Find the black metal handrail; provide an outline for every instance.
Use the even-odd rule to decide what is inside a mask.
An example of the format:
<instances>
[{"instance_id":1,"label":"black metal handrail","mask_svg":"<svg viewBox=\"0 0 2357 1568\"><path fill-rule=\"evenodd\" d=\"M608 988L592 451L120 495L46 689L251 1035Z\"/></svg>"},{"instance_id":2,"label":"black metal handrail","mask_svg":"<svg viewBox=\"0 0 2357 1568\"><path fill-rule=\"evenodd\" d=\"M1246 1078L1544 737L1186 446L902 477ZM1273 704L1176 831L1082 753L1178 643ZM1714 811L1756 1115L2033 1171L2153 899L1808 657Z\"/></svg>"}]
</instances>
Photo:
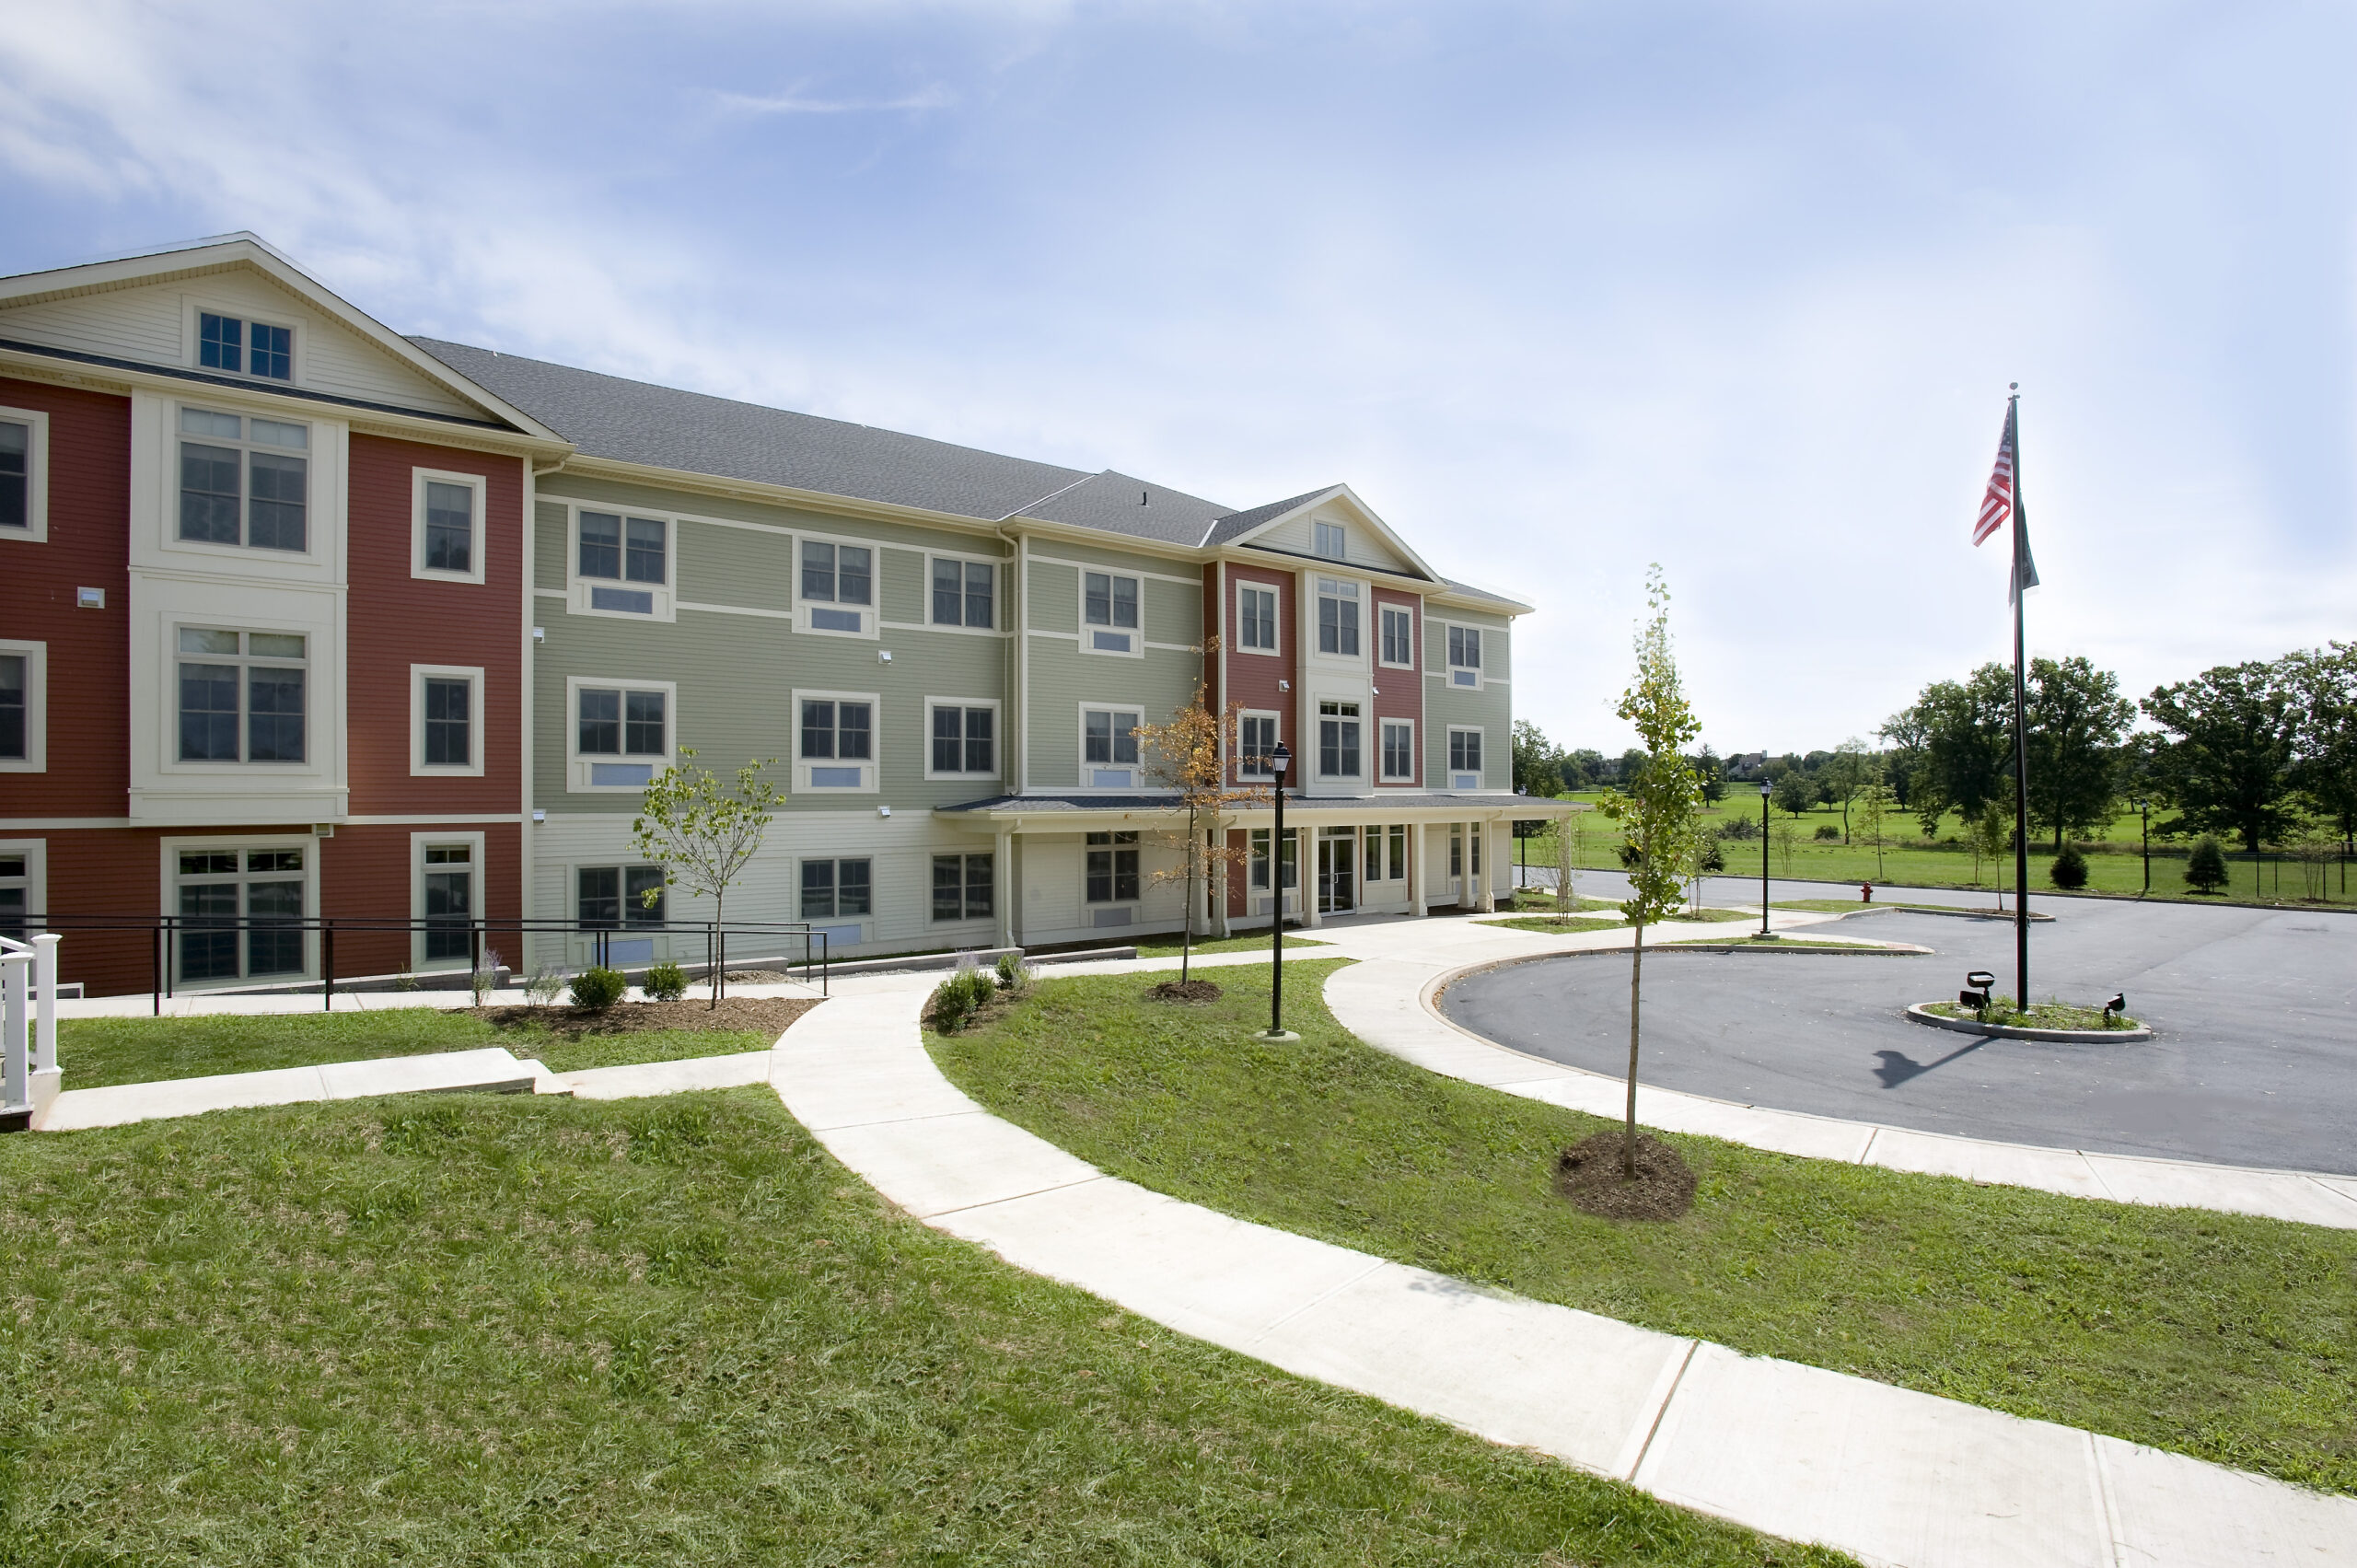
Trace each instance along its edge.
<instances>
[{"instance_id":1,"label":"black metal handrail","mask_svg":"<svg viewBox=\"0 0 2357 1568\"><path fill-rule=\"evenodd\" d=\"M823 995L830 993L830 937L827 928L806 922L707 922L565 919L550 917L156 915L29 913L11 922L28 930L146 932L150 935L152 1010L160 1016L162 1000L174 996L183 951L175 939L193 934L317 934L320 938L319 986L324 1010L331 1010L337 981L335 942L336 934L468 934L468 969L459 974L479 971L492 938L505 935L586 935L591 939L593 966L610 967L612 941L667 935L702 936L705 948L704 974L724 977L730 936L779 937L799 945L799 963L806 984L815 968ZM228 990L305 990L312 983L308 978L279 986L265 977L250 977ZM780 954L790 968L798 962L789 954Z\"/></svg>"}]
</instances>

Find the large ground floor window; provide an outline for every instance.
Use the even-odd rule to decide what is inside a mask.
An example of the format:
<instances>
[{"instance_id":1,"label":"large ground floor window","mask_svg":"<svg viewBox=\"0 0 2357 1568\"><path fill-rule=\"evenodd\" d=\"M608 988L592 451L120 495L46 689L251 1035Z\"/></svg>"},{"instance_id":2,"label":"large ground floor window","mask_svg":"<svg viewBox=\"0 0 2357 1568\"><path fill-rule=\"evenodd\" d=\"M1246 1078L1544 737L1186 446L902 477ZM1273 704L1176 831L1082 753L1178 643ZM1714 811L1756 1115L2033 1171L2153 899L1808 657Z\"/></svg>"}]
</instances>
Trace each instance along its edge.
<instances>
[{"instance_id":1,"label":"large ground floor window","mask_svg":"<svg viewBox=\"0 0 2357 1568\"><path fill-rule=\"evenodd\" d=\"M802 863L800 889L800 920L821 921L866 916L871 913L872 862L868 857L844 857L830 859L807 859Z\"/></svg>"},{"instance_id":2,"label":"large ground floor window","mask_svg":"<svg viewBox=\"0 0 2357 1568\"><path fill-rule=\"evenodd\" d=\"M992 917L993 911L993 854L937 854L932 857L932 919L937 923Z\"/></svg>"},{"instance_id":3,"label":"large ground floor window","mask_svg":"<svg viewBox=\"0 0 2357 1568\"><path fill-rule=\"evenodd\" d=\"M185 981L275 978L301 974L305 969L305 845L182 851L176 855L175 906L180 918L180 978Z\"/></svg>"}]
</instances>

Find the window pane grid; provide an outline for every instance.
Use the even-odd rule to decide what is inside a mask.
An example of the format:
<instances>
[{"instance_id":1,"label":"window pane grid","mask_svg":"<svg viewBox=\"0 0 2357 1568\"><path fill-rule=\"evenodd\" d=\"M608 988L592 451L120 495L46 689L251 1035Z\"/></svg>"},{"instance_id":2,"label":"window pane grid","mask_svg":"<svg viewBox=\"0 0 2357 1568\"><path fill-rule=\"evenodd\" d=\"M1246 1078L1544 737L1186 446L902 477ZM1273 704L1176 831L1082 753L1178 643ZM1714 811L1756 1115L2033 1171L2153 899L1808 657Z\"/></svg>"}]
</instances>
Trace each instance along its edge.
<instances>
[{"instance_id":1,"label":"window pane grid","mask_svg":"<svg viewBox=\"0 0 2357 1568\"><path fill-rule=\"evenodd\" d=\"M467 485L428 481L425 485L425 569L462 574L470 572L474 525L474 490Z\"/></svg>"}]
</instances>

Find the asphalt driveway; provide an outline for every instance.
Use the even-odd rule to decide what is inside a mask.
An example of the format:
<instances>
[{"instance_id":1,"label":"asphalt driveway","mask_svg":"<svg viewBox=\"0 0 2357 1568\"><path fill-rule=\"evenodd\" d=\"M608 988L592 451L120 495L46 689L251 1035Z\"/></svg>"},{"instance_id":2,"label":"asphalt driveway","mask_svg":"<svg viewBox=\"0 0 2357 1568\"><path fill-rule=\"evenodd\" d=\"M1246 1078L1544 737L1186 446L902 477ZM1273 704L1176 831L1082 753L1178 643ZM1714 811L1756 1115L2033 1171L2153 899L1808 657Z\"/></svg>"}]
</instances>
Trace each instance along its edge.
<instances>
[{"instance_id":1,"label":"asphalt driveway","mask_svg":"<svg viewBox=\"0 0 2357 1568\"><path fill-rule=\"evenodd\" d=\"M1936 956L1912 958L1647 953L1642 1082L1740 1102L2033 1144L2357 1174L2357 915L2033 898L2032 908L2056 917L2032 928L2032 995L2098 1004L2119 989L2156 1037L2143 1044L2058 1045L1963 1036L1909 1023L1899 1015L1907 1003L1953 997L1968 969L1989 968L2012 990L2012 924L1900 912L1844 921L1840 934L1926 945ZM1629 964L1626 951L1512 965L1451 986L1441 1003L1450 1019L1500 1043L1552 1060L1619 1076L1626 1063ZM1610 897L1611 889L1601 876L1583 878L1583 892Z\"/></svg>"}]
</instances>

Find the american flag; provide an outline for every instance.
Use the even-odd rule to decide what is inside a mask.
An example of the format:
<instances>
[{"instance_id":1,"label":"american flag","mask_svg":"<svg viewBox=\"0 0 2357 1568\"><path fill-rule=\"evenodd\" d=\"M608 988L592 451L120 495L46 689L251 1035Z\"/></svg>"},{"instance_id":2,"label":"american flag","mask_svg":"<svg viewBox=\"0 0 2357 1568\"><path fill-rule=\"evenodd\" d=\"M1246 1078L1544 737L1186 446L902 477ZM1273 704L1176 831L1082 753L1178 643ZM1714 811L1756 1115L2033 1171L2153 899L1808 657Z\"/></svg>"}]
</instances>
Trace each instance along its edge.
<instances>
[{"instance_id":1,"label":"american flag","mask_svg":"<svg viewBox=\"0 0 2357 1568\"><path fill-rule=\"evenodd\" d=\"M2010 402L1995 464L1974 529L1973 541L1976 547L1983 543L2006 522L2014 510L2016 444L2015 409Z\"/></svg>"}]
</instances>

